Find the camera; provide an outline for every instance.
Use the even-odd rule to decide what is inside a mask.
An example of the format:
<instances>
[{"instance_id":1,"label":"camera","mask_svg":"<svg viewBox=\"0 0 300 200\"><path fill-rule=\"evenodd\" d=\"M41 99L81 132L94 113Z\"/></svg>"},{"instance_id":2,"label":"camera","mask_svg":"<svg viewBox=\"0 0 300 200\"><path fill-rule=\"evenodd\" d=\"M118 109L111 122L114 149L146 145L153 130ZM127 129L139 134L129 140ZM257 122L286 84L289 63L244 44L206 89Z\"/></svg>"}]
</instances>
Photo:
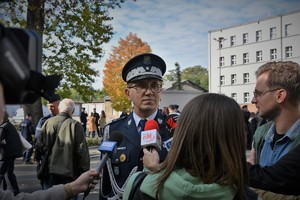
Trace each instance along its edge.
<instances>
[{"instance_id":1,"label":"camera","mask_svg":"<svg viewBox=\"0 0 300 200\"><path fill-rule=\"evenodd\" d=\"M42 61L42 38L34 31L29 29L15 28L8 28L0 24L0 81L2 82L4 89L5 102L8 104L30 104L36 101L39 97L43 97L49 101L53 98L55 91L59 84L61 79L61 75L55 75L45 76L41 73L42 69L41 65Z\"/></svg>"}]
</instances>

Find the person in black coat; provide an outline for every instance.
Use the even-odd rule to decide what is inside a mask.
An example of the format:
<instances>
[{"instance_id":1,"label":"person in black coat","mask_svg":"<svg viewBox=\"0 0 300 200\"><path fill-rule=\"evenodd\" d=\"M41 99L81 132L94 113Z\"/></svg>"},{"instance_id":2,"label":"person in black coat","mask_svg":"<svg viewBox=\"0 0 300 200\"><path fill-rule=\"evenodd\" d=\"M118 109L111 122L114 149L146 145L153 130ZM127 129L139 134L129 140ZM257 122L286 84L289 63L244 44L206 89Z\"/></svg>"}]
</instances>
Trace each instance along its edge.
<instances>
[{"instance_id":1,"label":"person in black coat","mask_svg":"<svg viewBox=\"0 0 300 200\"><path fill-rule=\"evenodd\" d=\"M14 173L14 163L16 158L21 157L22 157L23 153L22 152L22 145L21 140L19 134L13 125L9 122L8 117L8 113L4 111L4 117L0 125L0 186L3 180L3 189L7 189L7 185L10 185L15 196L19 193L20 193L16 177ZM4 175L7 173L7 181L6 180L5 182ZM7 184L7 182L8 181L11 184Z\"/></svg>"},{"instance_id":2,"label":"person in black coat","mask_svg":"<svg viewBox=\"0 0 300 200\"><path fill-rule=\"evenodd\" d=\"M87 112L86 112L84 107L83 107L81 112L80 115L80 121L83 128L84 129L84 133L86 134L87 122L87 116L88 116Z\"/></svg>"}]
</instances>

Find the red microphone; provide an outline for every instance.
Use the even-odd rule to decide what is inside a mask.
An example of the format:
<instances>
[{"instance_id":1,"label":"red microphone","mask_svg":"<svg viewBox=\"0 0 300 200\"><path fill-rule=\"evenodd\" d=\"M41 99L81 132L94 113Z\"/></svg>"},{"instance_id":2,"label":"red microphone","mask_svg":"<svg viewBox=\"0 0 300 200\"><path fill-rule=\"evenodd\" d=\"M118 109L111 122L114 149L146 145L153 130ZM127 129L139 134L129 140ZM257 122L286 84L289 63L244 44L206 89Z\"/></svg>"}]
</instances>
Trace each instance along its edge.
<instances>
[{"instance_id":1,"label":"red microphone","mask_svg":"<svg viewBox=\"0 0 300 200\"><path fill-rule=\"evenodd\" d=\"M157 122L154 120L147 120L145 124L144 132L143 130L141 133L141 145L143 148L147 147L148 149L155 148L161 150L161 137L158 131L159 131L159 127Z\"/></svg>"}]
</instances>

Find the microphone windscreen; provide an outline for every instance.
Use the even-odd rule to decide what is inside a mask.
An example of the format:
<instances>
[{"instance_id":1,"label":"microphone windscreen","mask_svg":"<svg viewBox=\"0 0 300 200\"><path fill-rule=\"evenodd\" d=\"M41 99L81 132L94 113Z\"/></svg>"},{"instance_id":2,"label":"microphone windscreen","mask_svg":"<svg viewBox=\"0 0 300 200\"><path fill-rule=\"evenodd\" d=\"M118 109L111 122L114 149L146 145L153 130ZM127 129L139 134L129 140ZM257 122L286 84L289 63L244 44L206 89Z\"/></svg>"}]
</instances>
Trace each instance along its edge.
<instances>
[{"instance_id":1,"label":"microphone windscreen","mask_svg":"<svg viewBox=\"0 0 300 200\"><path fill-rule=\"evenodd\" d=\"M159 128L158 123L154 120L147 120L145 124L145 128L144 129L145 131L150 130L157 130L159 133Z\"/></svg>"},{"instance_id":2,"label":"microphone windscreen","mask_svg":"<svg viewBox=\"0 0 300 200\"><path fill-rule=\"evenodd\" d=\"M109 139L107 140L109 141L113 141L117 142L117 146L119 146L123 139L123 134L119 131L113 131L110 135Z\"/></svg>"}]
</instances>

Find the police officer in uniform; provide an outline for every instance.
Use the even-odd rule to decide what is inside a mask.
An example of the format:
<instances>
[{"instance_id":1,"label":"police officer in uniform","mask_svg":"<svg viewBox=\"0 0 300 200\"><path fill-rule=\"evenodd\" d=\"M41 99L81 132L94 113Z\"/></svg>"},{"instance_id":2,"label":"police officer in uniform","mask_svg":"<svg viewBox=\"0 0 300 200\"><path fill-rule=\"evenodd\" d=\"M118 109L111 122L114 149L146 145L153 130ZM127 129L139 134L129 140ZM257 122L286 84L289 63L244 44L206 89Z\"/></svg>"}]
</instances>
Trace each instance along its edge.
<instances>
[{"instance_id":1,"label":"police officer in uniform","mask_svg":"<svg viewBox=\"0 0 300 200\"><path fill-rule=\"evenodd\" d=\"M111 132L120 131L123 135L123 140L117 149L117 153L113 155L112 159L108 160L102 172L102 177L100 185L99 199L121 199L124 189L129 178L134 172L143 170L141 139L140 133L143 129L142 121L151 120L156 120L159 127L159 132L163 142L170 138L166 135L166 122L162 112L158 109L161 96L162 84L163 80L162 77L166 70L166 65L163 59L156 55L150 53L146 53L135 56L126 63L122 71L122 78L127 84L125 91L128 100L132 101L133 107L133 111L127 116L119 118L104 127L104 140L108 139ZM167 150L163 147L158 151L160 156L160 160L164 160L167 154Z\"/></svg>"}]
</instances>

